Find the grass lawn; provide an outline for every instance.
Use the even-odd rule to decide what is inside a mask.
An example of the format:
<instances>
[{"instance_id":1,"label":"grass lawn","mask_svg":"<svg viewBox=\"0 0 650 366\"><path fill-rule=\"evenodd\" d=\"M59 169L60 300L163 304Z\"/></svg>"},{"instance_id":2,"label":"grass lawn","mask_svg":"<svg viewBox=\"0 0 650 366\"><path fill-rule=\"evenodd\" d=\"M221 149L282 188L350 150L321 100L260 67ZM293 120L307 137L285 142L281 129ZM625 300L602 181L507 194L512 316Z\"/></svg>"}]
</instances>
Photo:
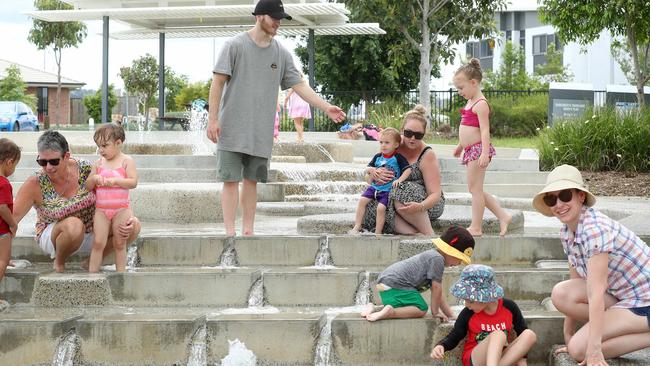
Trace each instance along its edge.
<instances>
[{"instance_id":1,"label":"grass lawn","mask_svg":"<svg viewBox=\"0 0 650 366\"><path fill-rule=\"evenodd\" d=\"M503 138L492 138L491 140L492 144L496 147L523 148L536 148L538 137L505 137ZM458 140L456 138L452 139L448 139L440 137L434 136L435 137L426 139L427 144L433 144L454 145L458 144Z\"/></svg>"}]
</instances>

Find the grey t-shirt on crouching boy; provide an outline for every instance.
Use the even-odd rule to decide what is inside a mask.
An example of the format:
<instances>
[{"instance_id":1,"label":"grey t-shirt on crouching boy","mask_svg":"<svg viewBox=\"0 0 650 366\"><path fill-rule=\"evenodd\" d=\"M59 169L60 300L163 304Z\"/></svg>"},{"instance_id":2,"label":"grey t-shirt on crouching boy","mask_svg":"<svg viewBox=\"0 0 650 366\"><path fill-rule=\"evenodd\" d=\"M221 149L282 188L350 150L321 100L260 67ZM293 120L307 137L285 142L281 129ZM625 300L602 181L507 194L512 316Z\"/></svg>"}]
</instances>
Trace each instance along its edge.
<instances>
[{"instance_id":1,"label":"grey t-shirt on crouching boy","mask_svg":"<svg viewBox=\"0 0 650 366\"><path fill-rule=\"evenodd\" d=\"M444 271L444 258L436 249L431 249L401 261L395 263L386 268L379 276L378 282L386 285L392 288L407 290L417 289L419 291L424 291L430 288L432 280L441 284Z\"/></svg>"},{"instance_id":2,"label":"grey t-shirt on crouching boy","mask_svg":"<svg viewBox=\"0 0 650 366\"><path fill-rule=\"evenodd\" d=\"M218 150L238 152L270 159L273 143L273 134L279 87L287 89L299 83L302 79L289 51L273 38L270 45L264 48L260 47L252 40L246 31L227 41L221 51L213 72L230 76L230 80L225 84L218 116L221 127L221 133L218 143Z\"/></svg>"}]
</instances>

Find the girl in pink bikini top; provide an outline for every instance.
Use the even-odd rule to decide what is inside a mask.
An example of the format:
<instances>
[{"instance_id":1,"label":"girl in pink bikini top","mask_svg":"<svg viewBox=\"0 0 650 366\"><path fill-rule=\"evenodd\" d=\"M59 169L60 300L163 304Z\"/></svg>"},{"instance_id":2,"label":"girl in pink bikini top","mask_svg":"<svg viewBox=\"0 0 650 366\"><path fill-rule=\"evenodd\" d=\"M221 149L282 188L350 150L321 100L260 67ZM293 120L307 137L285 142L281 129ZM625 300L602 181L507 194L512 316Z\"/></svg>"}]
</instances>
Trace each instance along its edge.
<instances>
[{"instance_id":1,"label":"girl in pink bikini top","mask_svg":"<svg viewBox=\"0 0 650 366\"><path fill-rule=\"evenodd\" d=\"M478 115L472 110L475 105L481 101L485 101L489 109L489 105L484 97L475 102L468 108L461 108L460 111L461 116L461 120L460 124L462 125L479 128L480 128Z\"/></svg>"}]
</instances>

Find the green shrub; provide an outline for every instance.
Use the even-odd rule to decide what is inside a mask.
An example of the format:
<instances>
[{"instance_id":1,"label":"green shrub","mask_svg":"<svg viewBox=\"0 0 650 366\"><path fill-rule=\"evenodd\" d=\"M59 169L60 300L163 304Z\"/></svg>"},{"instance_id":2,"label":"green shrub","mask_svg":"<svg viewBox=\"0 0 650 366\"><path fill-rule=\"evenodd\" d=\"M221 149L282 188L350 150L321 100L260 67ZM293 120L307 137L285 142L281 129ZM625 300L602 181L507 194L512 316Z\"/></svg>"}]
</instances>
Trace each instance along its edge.
<instances>
[{"instance_id":1,"label":"green shrub","mask_svg":"<svg viewBox=\"0 0 650 366\"><path fill-rule=\"evenodd\" d=\"M526 137L535 135L537 129L542 127L547 123L548 103L548 97L544 94L532 94L534 95L516 96L507 96L488 99L491 108L490 121L490 131L492 136L497 137ZM458 127L460 116L459 108L455 108L449 115L452 126Z\"/></svg>"},{"instance_id":2,"label":"green shrub","mask_svg":"<svg viewBox=\"0 0 650 366\"><path fill-rule=\"evenodd\" d=\"M540 134L539 145L540 161L541 167L545 170L549 170L561 164L571 164L582 170L595 171L613 171L650 172L650 109L645 109L641 112L628 113L621 115L611 108L599 110L595 115L589 110L584 116L593 116L556 123L552 128L544 129Z\"/></svg>"}]
</instances>

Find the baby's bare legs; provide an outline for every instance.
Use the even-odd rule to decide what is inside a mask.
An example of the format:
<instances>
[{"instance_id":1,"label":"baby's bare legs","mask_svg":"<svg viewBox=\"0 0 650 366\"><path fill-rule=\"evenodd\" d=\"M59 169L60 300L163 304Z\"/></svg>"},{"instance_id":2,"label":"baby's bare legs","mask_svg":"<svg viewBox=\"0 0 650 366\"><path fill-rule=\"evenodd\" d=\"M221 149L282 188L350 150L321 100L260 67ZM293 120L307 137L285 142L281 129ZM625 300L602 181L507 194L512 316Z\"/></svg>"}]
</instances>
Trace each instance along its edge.
<instances>
[{"instance_id":1,"label":"baby's bare legs","mask_svg":"<svg viewBox=\"0 0 650 366\"><path fill-rule=\"evenodd\" d=\"M355 224L353 228L347 233L352 234L354 234L360 232L362 228L362 223L365 212L366 207L371 200L368 198L364 197L360 197L356 212L355 219Z\"/></svg>"},{"instance_id":2,"label":"baby's bare legs","mask_svg":"<svg viewBox=\"0 0 650 366\"><path fill-rule=\"evenodd\" d=\"M386 214L386 206L381 203L378 202L376 214L376 224L375 233L376 235L380 235L382 234L385 222Z\"/></svg>"},{"instance_id":3,"label":"baby's bare legs","mask_svg":"<svg viewBox=\"0 0 650 366\"><path fill-rule=\"evenodd\" d=\"M109 220L101 209L96 209L94 216L93 233L93 246L91 251L88 269L90 273L98 273L102 263L104 249L107 242L111 225L111 221Z\"/></svg>"},{"instance_id":4,"label":"baby's bare legs","mask_svg":"<svg viewBox=\"0 0 650 366\"><path fill-rule=\"evenodd\" d=\"M116 272L125 272L126 268L126 254L127 238L123 238L119 233L118 227L122 224L126 222L133 214L130 208L125 209L121 210L114 216L111 224L112 228L112 241L115 252L115 256Z\"/></svg>"}]
</instances>

